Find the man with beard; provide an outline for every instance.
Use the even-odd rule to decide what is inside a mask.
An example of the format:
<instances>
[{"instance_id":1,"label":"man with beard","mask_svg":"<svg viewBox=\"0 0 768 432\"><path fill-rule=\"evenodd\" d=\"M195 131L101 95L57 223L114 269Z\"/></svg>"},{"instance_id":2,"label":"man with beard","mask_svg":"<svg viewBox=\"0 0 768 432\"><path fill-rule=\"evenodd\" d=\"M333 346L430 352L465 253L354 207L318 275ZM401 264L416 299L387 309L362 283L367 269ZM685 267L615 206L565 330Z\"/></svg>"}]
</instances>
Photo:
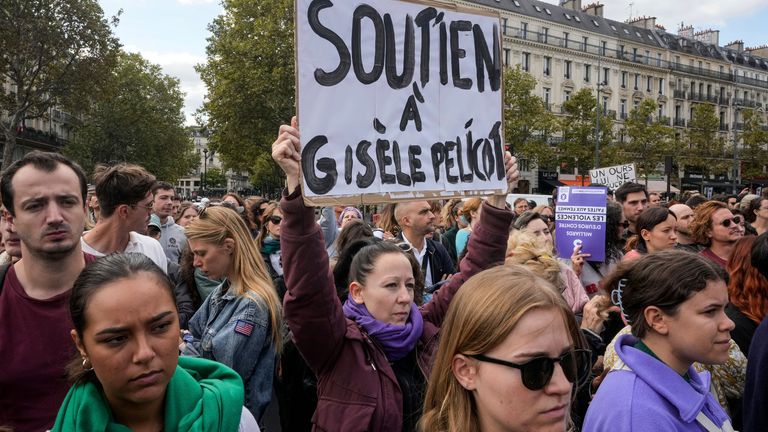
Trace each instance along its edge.
<instances>
[{"instance_id":1,"label":"man with beard","mask_svg":"<svg viewBox=\"0 0 768 432\"><path fill-rule=\"evenodd\" d=\"M690 224L690 230L694 241L706 247L699 253L725 269L736 243L744 234L744 229L742 225L745 221L741 215L735 215L728 209L726 204L718 201L708 201L694 209L694 217Z\"/></svg>"},{"instance_id":2,"label":"man with beard","mask_svg":"<svg viewBox=\"0 0 768 432\"><path fill-rule=\"evenodd\" d=\"M442 244L426 237L435 230L435 216L431 209L430 204L426 201L415 201L413 202L399 203L395 208L395 218L402 230L399 236L405 244L409 245L421 267L424 280L424 285L427 289L454 273L454 266L449 254Z\"/></svg>"},{"instance_id":3,"label":"man with beard","mask_svg":"<svg viewBox=\"0 0 768 432\"><path fill-rule=\"evenodd\" d=\"M670 207L670 211L677 217L675 229L677 234L678 240L676 247L678 249L684 250L695 253L699 253L701 251L702 247L693 240L689 226L694 214L693 210L685 204L676 204Z\"/></svg>"},{"instance_id":4,"label":"man with beard","mask_svg":"<svg viewBox=\"0 0 768 432\"><path fill-rule=\"evenodd\" d=\"M96 185L95 192L101 207L100 219L92 230L85 233L81 239L81 246L84 252L100 257L116 252L125 253L141 253L148 257L166 273L168 261L162 247L158 241L145 235L153 207L153 197L151 189L155 183L155 177L140 166L128 164L119 164L111 167L98 166L94 176Z\"/></svg>"},{"instance_id":5,"label":"man with beard","mask_svg":"<svg viewBox=\"0 0 768 432\"><path fill-rule=\"evenodd\" d=\"M0 179L0 191L3 203L8 213L7 222L12 224L20 239L22 258L6 271L0 294L0 417L0 425L5 425L18 432L47 430L52 427L58 410L68 389L65 367L72 359L75 352L70 333L73 327L69 312L69 299L74 281L86 264L96 258L81 251L80 240L86 218L87 181L84 173L78 165L59 154L32 151L6 169Z\"/></svg>"},{"instance_id":6,"label":"man with beard","mask_svg":"<svg viewBox=\"0 0 768 432\"><path fill-rule=\"evenodd\" d=\"M637 183L628 182L619 187L615 193L616 200L622 207L624 216L629 223L629 226L624 235L625 239L637 234L636 229L636 221L639 216L648 206L648 194L645 186Z\"/></svg>"},{"instance_id":7,"label":"man with beard","mask_svg":"<svg viewBox=\"0 0 768 432\"><path fill-rule=\"evenodd\" d=\"M160 243L168 260L179 265L182 252L187 243L186 236L182 227L175 223L173 215L173 198L175 194L174 187L170 184L166 182L157 182L152 189L153 197L153 212L160 218L161 224L161 232Z\"/></svg>"}]
</instances>

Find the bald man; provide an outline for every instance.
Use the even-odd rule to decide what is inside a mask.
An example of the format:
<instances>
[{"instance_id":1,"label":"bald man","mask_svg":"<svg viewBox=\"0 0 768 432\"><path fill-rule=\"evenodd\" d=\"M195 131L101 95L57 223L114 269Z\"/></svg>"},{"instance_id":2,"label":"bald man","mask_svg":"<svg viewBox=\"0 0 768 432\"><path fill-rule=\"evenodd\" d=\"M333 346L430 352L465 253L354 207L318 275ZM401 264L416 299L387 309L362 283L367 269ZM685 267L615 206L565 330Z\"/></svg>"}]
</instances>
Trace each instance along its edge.
<instances>
[{"instance_id":1,"label":"bald man","mask_svg":"<svg viewBox=\"0 0 768 432\"><path fill-rule=\"evenodd\" d=\"M693 218L693 210L685 204L674 204L669 209L677 218L675 229L678 237L678 242L676 248L696 253L698 253L702 248L692 240L689 224Z\"/></svg>"},{"instance_id":2,"label":"bald man","mask_svg":"<svg viewBox=\"0 0 768 432\"><path fill-rule=\"evenodd\" d=\"M402 231L397 238L411 247L414 255L421 266L424 279L424 287L428 288L454 272L453 262L444 246L440 243L426 237L436 229L434 224L436 217L427 201L414 201L397 204L395 208L395 218Z\"/></svg>"}]
</instances>

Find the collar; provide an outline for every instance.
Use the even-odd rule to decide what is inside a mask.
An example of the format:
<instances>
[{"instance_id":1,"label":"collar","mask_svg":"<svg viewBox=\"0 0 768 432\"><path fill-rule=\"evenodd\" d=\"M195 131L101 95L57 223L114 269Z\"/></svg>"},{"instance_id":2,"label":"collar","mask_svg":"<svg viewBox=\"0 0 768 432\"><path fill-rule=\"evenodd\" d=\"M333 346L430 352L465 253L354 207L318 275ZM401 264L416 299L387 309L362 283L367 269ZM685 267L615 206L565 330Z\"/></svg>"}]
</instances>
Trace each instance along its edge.
<instances>
[{"instance_id":1,"label":"collar","mask_svg":"<svg viewBox=\"0 0 768 432\"><path fill-rule=\"evenodd\" d=\"M410 242L403 231L402 233L402 237L405 243L406 243L412 247L414 251L414 256L415 254L418 258L422 256L427 252L428 248L428 240L425 236L424 241L424 245L422 250L417 249L413 244L411 241Z\"/></svg>"}]
</instances>

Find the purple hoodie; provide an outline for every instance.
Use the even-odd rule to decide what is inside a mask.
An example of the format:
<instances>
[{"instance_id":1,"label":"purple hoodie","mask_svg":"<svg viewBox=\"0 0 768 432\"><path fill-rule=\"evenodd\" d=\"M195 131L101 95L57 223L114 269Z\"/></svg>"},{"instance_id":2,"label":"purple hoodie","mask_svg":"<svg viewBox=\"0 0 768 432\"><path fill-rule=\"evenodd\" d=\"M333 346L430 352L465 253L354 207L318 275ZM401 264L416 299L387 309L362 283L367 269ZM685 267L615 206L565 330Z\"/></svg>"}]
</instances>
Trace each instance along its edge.
<instances>
[{"instance_id":1,"label":"purple hoodie","mask_svg":"<svg viewBox=\"0 0 768 432\"><path fill-rule=\"evenodd\" d=\"M659 360L635 348L636 338L631 335L623 335L617 341L615 349L618 356L631 370L613 370L604 380L589 407L583 427L584 432L614 431L631 432L662 431L692 431L699 432L705 430L695 419L701 411L719 428L730 419L709 391L710 387L710 376L708 372L698 373L690 366L688 373L691 378L690 383L685 381L682 376Z\"/></svg>"}]
</instances>

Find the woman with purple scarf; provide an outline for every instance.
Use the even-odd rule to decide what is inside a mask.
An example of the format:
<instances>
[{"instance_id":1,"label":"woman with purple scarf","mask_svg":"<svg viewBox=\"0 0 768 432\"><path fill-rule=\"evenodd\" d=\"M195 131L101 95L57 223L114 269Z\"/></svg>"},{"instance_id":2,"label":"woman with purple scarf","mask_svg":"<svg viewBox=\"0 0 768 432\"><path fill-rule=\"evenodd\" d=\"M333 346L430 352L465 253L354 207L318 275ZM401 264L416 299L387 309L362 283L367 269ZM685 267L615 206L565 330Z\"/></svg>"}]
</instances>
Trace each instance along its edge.
<instances>
[{"instance_id":1,"label":"woman with purple scarf","mask_svg":"<svg viewBox=\"0 0 768 432\"><path fill-rule=\"evenodd\" d=\"M414 431L421 414L426 380L437 343L437 335L451 300L463 283L476 273L503 262L512 213L505 208L505 195L493 195L485 202L480 222L474 231L458 273L436 293L431 302L419 309L413 301L413 290L417 276L405 251L392 243L382 242L364 247L354 258L351 266L348 300L342 305L337 296L320 228L315 222L313 210L303 204L299 182L301 152L298 129L294 117L291 126L283 125L272 149L274 159L287 175L287 185L281 204L284 217L281 238L284 272L287 291L284 302L284 313L297 347L318 378L318 403L312 422L315 431ZM504 157L508 183L516 182L518 175L516 160L508 154Z\"/></svg>"}]
</instances>

